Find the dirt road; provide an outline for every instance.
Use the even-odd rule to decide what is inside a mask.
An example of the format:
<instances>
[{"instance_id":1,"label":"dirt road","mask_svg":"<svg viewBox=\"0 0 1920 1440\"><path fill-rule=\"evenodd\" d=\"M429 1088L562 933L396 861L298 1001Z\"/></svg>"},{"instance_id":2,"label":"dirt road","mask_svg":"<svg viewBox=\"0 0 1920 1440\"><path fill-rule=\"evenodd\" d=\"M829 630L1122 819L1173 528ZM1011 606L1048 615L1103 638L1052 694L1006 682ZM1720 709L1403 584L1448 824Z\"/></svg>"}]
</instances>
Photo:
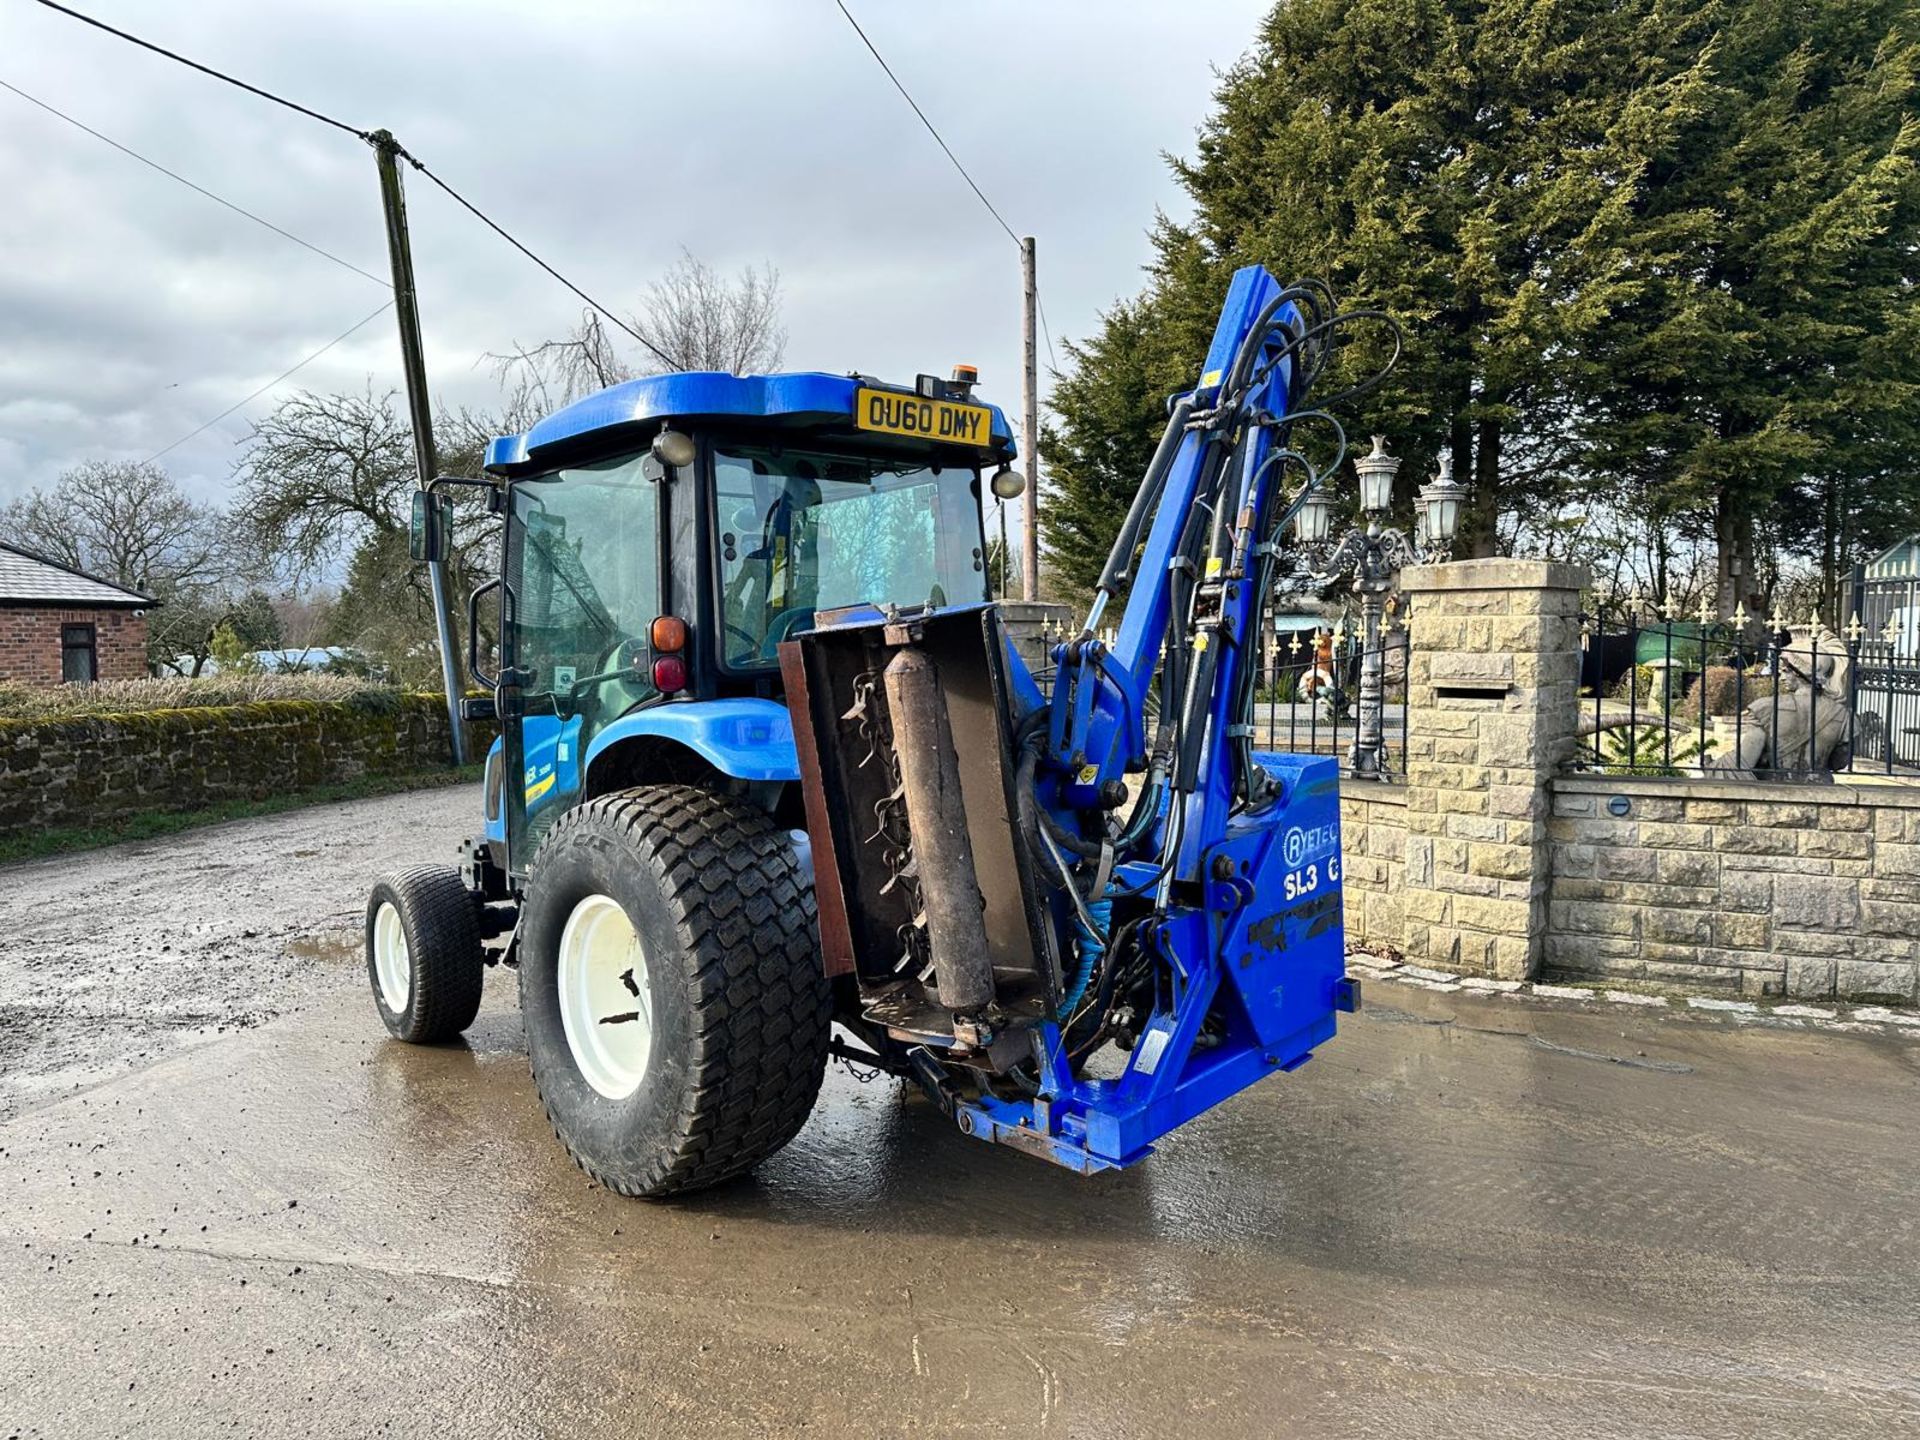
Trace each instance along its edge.
<instances>
[{"instance_id":1,"label":"dirt road","mask_svg":"<svg viewBox=\"0 0 1920 1440\"><path fill-rule=\"evenodd\" d=\"M1277 1078L1194 1123L1137 1169L1086 1181L969 1140L888 1079L862 1086L838 1069L799 1141L743 1184L670 1206L629 1203L588 1186L549 1136L527 1078L510 976L496 975L468 1046L423 1051L388 1043L371 1012L355 947L360 898L373 870L450 850L477 805L468 792L436 792L282 816L0 873L0 1389L0 1436L1088 1435L1863 1435L1920 1429L1919 1043L1438 996L1373 1005L1298 1075Z\"/></svg>"},{"instance_id":2,"label":"dirt road","mask_svg":"<svg viewBox=\"0 0 1920 1440\"><path fill-rule=\"evenodd\" d=\"M298 1012L321 996L338 993L349 968L342 961L375 874L401 864L446 857L479 815L478 786L424 791L225 824L104 850L0 868L0 1119L151 1063L177 1049Z\"/></svg>"}]
</instances>

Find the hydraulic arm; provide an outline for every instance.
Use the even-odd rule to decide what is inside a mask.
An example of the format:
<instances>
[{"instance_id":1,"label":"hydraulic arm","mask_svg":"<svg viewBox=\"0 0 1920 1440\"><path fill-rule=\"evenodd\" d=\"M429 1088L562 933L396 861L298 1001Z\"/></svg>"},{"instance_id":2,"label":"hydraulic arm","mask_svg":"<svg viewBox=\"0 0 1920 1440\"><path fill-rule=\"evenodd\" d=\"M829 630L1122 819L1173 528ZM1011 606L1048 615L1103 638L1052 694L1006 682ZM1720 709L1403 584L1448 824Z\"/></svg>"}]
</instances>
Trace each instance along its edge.
<instances>
[{"instance_id":1,"label":"hydraulic arm","mask_svg":"<svg viewBox=\"0 0 1920 1440\"><path fill-rule=\"evenodd\" d=\"M1164 1133L1268 1073L1301 1065L1358 997L1344 977L1336 762L1264 749L1253 721L1261 654L1259 630L1292 510L1344 454L1344 433L1326 409L1379 377L1315 405L1312 394L1345 327L1379 312L1340 312L1322 283L1283 285L1256 266L1236 273L1195 386L1170 400L1168 424L1112 549L1080 633L1059 647L1049 694L1006 645L993 607L827 617L784 658L805 778L827 968L858 988L871 1056L916 1077L965 1130L1087 1172L1134 1162ZM1101 639L1111 603L1125 597L1111 645Z\"/></svg>"}]
</instances>

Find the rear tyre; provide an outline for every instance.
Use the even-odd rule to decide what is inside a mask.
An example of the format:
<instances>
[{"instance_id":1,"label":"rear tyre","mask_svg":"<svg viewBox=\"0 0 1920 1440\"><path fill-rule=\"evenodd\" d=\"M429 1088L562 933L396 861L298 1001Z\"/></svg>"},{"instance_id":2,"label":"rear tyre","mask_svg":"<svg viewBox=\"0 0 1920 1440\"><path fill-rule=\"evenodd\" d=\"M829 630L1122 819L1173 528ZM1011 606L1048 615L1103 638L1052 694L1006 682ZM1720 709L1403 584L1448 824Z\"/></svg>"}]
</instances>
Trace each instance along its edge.
<instances>
[{"instance_id":1,"label":"rear tyre","mask_svg":"<svg viewBox=\"0 0 1920 1440\"><path fill-rule=\"evenodd\" d=\"M542 844L526 896L520 950L521 1001L533 1079L555 1133L584 1172L624 1195L658 1197L705 1187L739 1174L784 1146L804 1124L817 1095L826 1063L832 1001L815 940L815 906L789 835L756 807L692 787L657 786L603 795L562 815Z\"/></svg>"},{"instance_id":2,"label":"rear tyre","mask_svg":"<svg viewBox=\"0 0 1920 1440\"><path fill-rule=\"evenodd\" d=\"M472 1024L480 1006L485 964L475 905L457 870L442 866L420 866L383 877L374 887L368 902L365 937L368 972L377 1010L390 1033L404 1041L425 1045L455 1038Z\"/></svg>"}]
</instances>

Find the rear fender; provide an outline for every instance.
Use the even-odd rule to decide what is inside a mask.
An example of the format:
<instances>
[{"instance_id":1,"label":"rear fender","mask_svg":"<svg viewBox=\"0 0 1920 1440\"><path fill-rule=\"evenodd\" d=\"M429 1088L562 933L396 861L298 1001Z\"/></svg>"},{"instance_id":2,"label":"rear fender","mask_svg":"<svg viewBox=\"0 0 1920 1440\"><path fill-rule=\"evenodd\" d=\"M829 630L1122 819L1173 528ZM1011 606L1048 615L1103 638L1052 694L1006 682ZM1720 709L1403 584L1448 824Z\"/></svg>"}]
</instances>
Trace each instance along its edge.
<instances>
[{"instance_id":1,"label":"rear fender","mask_svg":"<svg viewBox=\"0 0 1920 1440\"><path fill-rule=\"evenodd\" d=\"M601 731L588 745L585 757L586 794L601 793L604 778L618 770L626 776L625 783L636 783L629 766L621 762L640 750L658 752L662 740L692 753L722 775L746 782L798 782L799 770L790 717L785 706L772 700L744 697L660 704L626 716Z\"/></svg>"}]
</instances>

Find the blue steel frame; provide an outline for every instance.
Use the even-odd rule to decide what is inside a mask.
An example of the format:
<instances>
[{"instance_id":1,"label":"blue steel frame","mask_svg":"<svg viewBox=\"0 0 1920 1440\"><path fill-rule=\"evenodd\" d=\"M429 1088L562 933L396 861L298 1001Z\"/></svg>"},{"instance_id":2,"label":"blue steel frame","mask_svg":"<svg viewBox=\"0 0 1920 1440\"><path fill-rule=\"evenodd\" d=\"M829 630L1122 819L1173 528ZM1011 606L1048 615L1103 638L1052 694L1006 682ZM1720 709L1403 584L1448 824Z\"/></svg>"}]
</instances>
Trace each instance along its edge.
<instances>
[{"instance_id":1,"label":"blue steel frame","mask_svg":"<svg viewBox=\"0 0 1920 1440\"><path fill-rule=\"evenodd\" d=\"M1336 1010L1353 1009L1358 998L1344 976L1336 761L1261 752L1254 759L1280 783L1276 797L1236 815L1227 747L1242 667L1257 662L1258 586L1215 558L1201 579L1219 584L1218 621L1193 627L1194 673L1210 648L1216 654L1198 783L1190 793L1174 792L1137 850L1159 854L1176 817L1178 846L1171 877L1140 858L1123 857L1114 878L1121 891L1155 887L1167 902L1147 939L1172 977L1167 994L1134 1045L1124 1071L1115 1079L1079 1079L1056 1023L1044 1024L1040 1092L1031 1100L958 1100L955 1117L963 1130L1085 1172L1130 1164L1147 1154L1158 1137L1272 1072L1297 1068L1334 1032ZM1231 447L1234 459L1221 493L1237 514L1264 515L1281 466L1265 464L1276 442L1270 423L1238 424L1211 411L1247 337L1282 288L1263 267L1236 273L1195 391L1191 423L1172 462L1112 649L1088 637L1060 648L1043 782L1052 780L1058 816L1094 803L1100 788L1147 754L1146 705L1170 615L1170 571L1213 444ZM1263 420L1285 417L1292 361L1281 359L1239 413ZM1224 1017L1224 1033L1201 1042L1209 1011ZM1296 319L1289 304L1274 319Z\"/></svg>"}]
</instances>

